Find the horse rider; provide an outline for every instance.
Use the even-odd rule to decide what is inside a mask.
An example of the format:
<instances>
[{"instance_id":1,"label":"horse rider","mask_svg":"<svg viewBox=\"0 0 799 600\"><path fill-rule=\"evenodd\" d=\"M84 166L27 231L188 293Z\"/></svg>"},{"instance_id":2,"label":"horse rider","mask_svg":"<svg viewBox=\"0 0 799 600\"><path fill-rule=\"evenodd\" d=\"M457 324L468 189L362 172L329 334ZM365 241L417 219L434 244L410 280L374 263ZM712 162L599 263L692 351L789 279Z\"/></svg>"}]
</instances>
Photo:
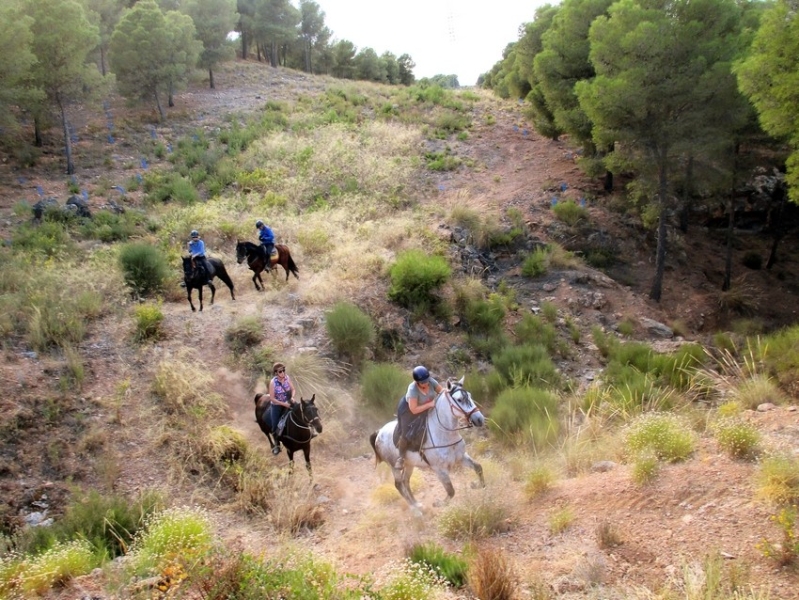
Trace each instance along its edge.
<instances>
[{"instance_id":1,"label":"horse rider","mask_svg":"<svg viewBox=\"0 0 799 600\"><path fill-rule=\"evenodd\" d=\"M270 413L270 428L274 435L275 445L272 449L272 454L277 455L281 451L279 437L282 432L280 425L286 411L290 409L292 405L292 400L295 390L292 382L286 372L286 368L284 364L280 362L276 362L273 366L273 378L269 381Z\"/></svg>"},{"instance_id":2,"label":"horse rider","mask_svg":"<svg viewBox=\"0 0 799 600\"><path fill-rule=\"evenodd\" d=\"M200 268L204 273L206 280L210 280L212 272L212 269L206 257L206 250L204 242L200 238L200 233L196 230L192 230L190 235L191 239L188 243L188 251L191 257L194 268Z\"/></svg>"},{"instance_id":3,"label":"horse rider","mask_svg":"<svg viewBox=\"0 0 799 600\"><path fill-rule=\"evenodd\" d=\"M264 270L269 271L271 270L271 257L274 246L274 234L270 227L266 226L263 221L259 219L256 222L256 227L259 231L259 238L265 262Z\"/></svg>"},{"instance_id":4,"label":"horse rider","mask_svg":"<svg viewBox=\"0 0 799 600\"><path fill-rule=\"evenodd\" d=\"M395 468L403 470L405 462L405 456L409 448L410 443L407 436L411 431L421 425L417 420L426 418L426 412L434 407L437 396L443 391L443 387L431 377L427 368L421 365L415 367L412 372L413 382L409 385L405 396L400 400L397 410L397 417L400 434L398 445L399 457L395 464Z\"/></svg>"}]
</instances>

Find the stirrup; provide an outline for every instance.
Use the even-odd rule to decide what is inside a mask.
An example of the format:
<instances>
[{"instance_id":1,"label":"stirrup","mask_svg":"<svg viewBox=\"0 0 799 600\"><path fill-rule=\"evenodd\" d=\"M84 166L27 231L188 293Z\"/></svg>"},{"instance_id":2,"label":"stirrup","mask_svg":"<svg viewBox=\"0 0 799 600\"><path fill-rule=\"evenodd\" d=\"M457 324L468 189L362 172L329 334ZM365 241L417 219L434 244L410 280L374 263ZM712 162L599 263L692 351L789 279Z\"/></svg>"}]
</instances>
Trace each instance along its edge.
<instances>
[{"instance_id":1,"label":"stirrup","mask_svg":"<svg viewBox=\"0 0 799 600\"><path fill-rule=\"evenodd\" d=\"M277 455L281 452L281 448L279 445L275 445L272 449L272 453L273 455Z\"/></svg>"}]
</instances>

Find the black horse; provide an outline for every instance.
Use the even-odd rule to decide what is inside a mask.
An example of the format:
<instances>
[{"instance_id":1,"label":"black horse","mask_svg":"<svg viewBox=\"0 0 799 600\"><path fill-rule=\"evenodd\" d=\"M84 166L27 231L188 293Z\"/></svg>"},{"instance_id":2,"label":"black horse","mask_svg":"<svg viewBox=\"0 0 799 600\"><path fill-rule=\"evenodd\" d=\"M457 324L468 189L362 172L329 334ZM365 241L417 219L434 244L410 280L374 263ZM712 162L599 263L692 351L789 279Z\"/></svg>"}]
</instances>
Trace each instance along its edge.
<instances>
[{"instance_id":1,"label":"black horse","mask_svg":"<svg viewBox=\"0 0 799 600\"><path fill-rule=\"evenodd\" d=\"M299 402L293 402L290 410L283 433L279 438L275 438L268 421L268 415L270 403L268 394L257 393L255 397L255 418L273 449L276 441L281 442L286 449L290 465L293 469L293 458L295 451L303 450L307 470L311 475L310 449L311 439L315 436L313 429L318 433L322 433L322 425L315 402L315 394L307 401L301 398Z\"/></svg>"},{"instance_id":2,"label":"black horse","mask_svg":"<svg viewBox=\"0 0 799 600\"><path fill-rule=\"evenodd\" d=\"M266 269L266 262L263 256L261 247L251 242L244 242L238 241L236 248L237 261L239 265L246 260L249 268L254 272L252 279L257 290L260 291L264 288L260 273ZM275 246L278 255L273 254L270 260L270 265L273 270L277 264L283 267L286 273L286 282L292 273L299 280L298 269L291 256L289 248L281 243ZM259 287L258 282L262 285Z\"/></svg>"},{"instance_id":3,"label":"black horse","mask_svg":"<svg viewBox=\"0 0 799 600\"><path fill-rule=\"evenodd\" d=\"M188 298L192 311L196 310L192 300L192 290L197 288L201 312L203 309L203 286L208 285L211 290L211 305L214 301L215 291L215 287L212 282L213 277L217 277L225 283L230 290L232 298L235 301L234 285L225 268L221 260L217 258L211 258L207 259L213 270L210 274L205 273L204 269L195 265L192 258L183 256L183 261L184 281Z\"/></svg>"}]
</instances>

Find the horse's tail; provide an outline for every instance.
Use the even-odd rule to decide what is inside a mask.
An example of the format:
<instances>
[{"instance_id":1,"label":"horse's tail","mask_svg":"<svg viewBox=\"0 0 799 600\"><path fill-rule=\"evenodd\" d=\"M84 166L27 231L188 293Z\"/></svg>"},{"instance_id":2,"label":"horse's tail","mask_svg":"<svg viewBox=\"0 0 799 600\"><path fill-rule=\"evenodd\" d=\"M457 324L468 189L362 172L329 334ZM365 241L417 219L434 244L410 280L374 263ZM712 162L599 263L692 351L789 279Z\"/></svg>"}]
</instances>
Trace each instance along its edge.
<instances>
[{"instance_id":1,"label":"horse's tail","mask_svg":"<svg viewBox=\"0 0 799 600\"><path fill-rule=\"evenodd\" d=\"M232 299L235 300L234 285L222 262L220 261L214 265L215 271L215 276L225 283L225 284L229 289L231 293Z\"/></svg>"},{"instance_id":2,"label":"horse's tail","mask_svg":"<svg viewBox=\"0 0 799 600\"><path fill-rule=\"evenodd\" d=\"M376 439L379 432L373 432L370 436L369 440L375 454L375 468L380 463L382 459L379 454L376 447Z\"/></svg>"},{"instance_id":3,"label":"horse's tail","mask_svg":"<svg viewBox=\"0 0 799 600\"><path fill-rule=\"evenodd\" d=\"M299 280L299 272L298 268L294 262L290 252L287 246L281 244L277 246L279 250L286 254L286 265L287 273L290 272Z\"/></svg>"}]
</instances>

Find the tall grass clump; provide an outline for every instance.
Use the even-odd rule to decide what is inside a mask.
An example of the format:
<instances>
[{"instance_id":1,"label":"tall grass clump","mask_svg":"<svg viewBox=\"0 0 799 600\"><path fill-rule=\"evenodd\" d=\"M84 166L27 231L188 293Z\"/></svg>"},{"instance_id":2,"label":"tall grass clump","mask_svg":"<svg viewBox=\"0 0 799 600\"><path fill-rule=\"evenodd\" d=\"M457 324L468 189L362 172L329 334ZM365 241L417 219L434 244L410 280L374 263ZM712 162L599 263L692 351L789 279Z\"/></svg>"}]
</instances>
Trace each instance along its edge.
<instances>
[{"instance_id":1,"label":"tall grass clump","mask_svg":"<svg viewBox=\"0 0 799 600\"><path fill-rule=\"evenodd\" d=\"M444 589L446 582L431 568L426 565L415 563L407 559L401 563L391 565L387 574L376 583L377 588L375 597L385 600L419 600L436 598Z\"/></svg>"},{"instance_id":2,"label":"tall grass clump","mask_svg":"<svg viewBox=\"0 0 799 600\"><path fill-rule=\"evenodd\" d=\"M455 554L447 552L438 544L431 542L427 543L414 544L407 555L411 562L424 565L431 569L440 577L456 588L464 585L468 568L468 562L464 559Z\"/></svg>"},{"instance_id":3,"label":"tall grass clump","mask_svg":"<svg viewBox=\"0 0 799 600\"><path fill-rule=\"evenodd\" d=\"M557 437L559 431L558 408L558 397L546 390L524 386L505 390L497 398L489 423L490 429L508 444L530 444L539 450L553 443Z\"/></svg>"},{"instance_id":4,"label":"tall grass clump","mask_svg":"<svg viewBox=\"0 0 799 600\"><path fill-rule=\"evenodd\" d=\"M46 551L36 556L23 559L13 567L16 573L11 582L13 587L18 587L23 593L23 597L28 597L32 594L40 595L57 586L62 586L75 577L89 573L98 563L92 552L90 545L86 540L74 540L67 542L58 542ZM8 598L17 597L12 595Z\"/></svg>"},{"instance_id":5,"label":"tall grass clump","mask_svg":"<svg viewBox=\"0 0 799 600\"><path fill-rule=\"evenodd\" d=\"M371 318L354 304L347 302L339 302L325 314L325 324L328 335L337 353L341 356L348 358L352 364L360 364L370 346L375 342L375 328Z\"/></svg>"},{"instance_id":6,"label":"tall grass clump","mask_svg":"<svg viewBox=\"0 0 799 600\"><path fill-rule=\"evenodd\" d=\"M799 503L799 461L796 457L784 455L777 455L764 458L756 475L757 493L760 497L770 502L781 505L795 504Z\"/></svg>"},{"instance_id":7,"label":"tall grass clump","mask_svg":"<svg viewBox=\"0 0 799 600\"><path fill-rule=\"evenodd\" d=\"M554 326L550 323L545 322L542 318L536 315L526 314L520 322L516 325L515 330L516 338L519 343L524 345L529 344L537 344L545 347L551 353L555 351L557 344L557 331Z\"/></svg>"},{"instance_id":8,"label":"tall grass clump","mask_svg":"<svg viewBox=\"0 0 799 600\"><path fill-rule=\"evenodd\" d=\"M134 539L129 555L135 572L141 574L149 570L163 568L165 561L178 557L187 563L199 558L211 549L213 540L212 527L207 514L197 507L175 507L154 514L147 518L144 528L138 532Z\"/></svg>"},{"instance_id":9,"label":"tall grass clump","mask_svg":"<svg viewBox=\"0 0 799 600\"><path fill-rule=\"evenodd\" d=\"M518 576L507 554L500 549L492 548L480 548L471 564L467 576L468 585L475 597L484 600L516 600L521 597L521 590Z\"/></svg>"},{"instance_id":10,"label":"tall grass clump","mask_svg":"<svg viewBox=\"0 0 799 600\"><path fill-rule=\"evenodd\" d=\"M537 247L534 251L525 258L521 267L521 272L523 276L530 278L535 278L544 275L548 270L550 262L550 256L548 250L543 247Z\"/></svg>"},{"instance_id":11,"label":"tall grass clump","mask_svg":"<svg viewBox=\"0 0 799 600\"><path fill-rule=\"evenodd\" d=\"M367 405L384 414L392 414L396 410L397 402L406 392L409 381L408 375L404 370L393 364L387 363L370 363L365 367L361 376L361 396Z\"/></svg>"},{"instance_id":12,"label":"tall grass clump","mask_svg":"<svg viewBox=\"0 0 799 600\"><path fill-rule=\"evenodd\" d=\"M723 418L715 422L712 428L718 443L722 450L733 458L742 459L750 459L756 456L761 438L760 433L754 425L735 418Z\"/></svg>"},{"instance_id":13,"label":"tall grass clump","mask_svg":"<svg viewBox=\"0 0 799 600\"><path fill-rule=\"evenodd\" d=\"M634 458L646 453L651 453L659 460L667 462L677 462L685 460L694 452L697 443L696 436L687 424L679 417L670 413L648 413L638 417L627 426L624 437L627 451Z\"/></svg>"},{"instance_id":14,"label":"tall grass clump","mask_svg":"<svg viewBox=\"0 0 799 600\"><path fill-rule=\"evenodd\" d=\"M154 246L146 243L123 244L119 254L119 261L126 284L137 294L141 296L146 296L163 290L169 274L169 270L166 259L162 252Z\"/></svg>"},{"instance_id":15,"label":"tall grass clump","mask_svg":"<svg viewBox=\"0 0 799 600\"><path fill-rule=\"evenodd\" d=\"M399 256L390 270L391 283L388 294L390 299L407 308L423 310L435 307L438 300L434 292L448 281L451 275L451 268L443 256L429 255L419 250L409 250Z\"/></svg>"},{"instance_id":16,"label":"tall grass clump","mask_svg":"<svg viewBox=\"0 0 799 600\"><path fill-rule=\"evenodd\" d=\"M492 359L495 368L508 386L520 387L521 386L554 388L559 385L560 379L554 364L544 346L537 344L523 344L525 345L507 347L495 354Z\"/></svg>"},{"instance_id":17,"label":"tall grass clump","mask_svg":"<svg viewBox=\"0 0 799 600\"><path fill-rule=\"evenodd\" d=\"M239 319L227 328L225 335L225 339L233 352L236 354L240 354L261 342L264 336L263 326L259 317L255 316L246 316Z\"/></svg>"},{"instance_id":18,"label":"tall grass clump","mask_svg":"<svg viewBox=\"0 0 799 600\"><path fill-rule=\"evenodd\" d=\"M188 356L181 359L165 359L158 365L153 382L153 392L161 400L166 411L173 414L180 414L200 418L216 414L223 410L224 404L220 395L210 390L210 385L212 377L207 368L195 359L190 362Z\"/></svg>"},{"instance_id":19,"label":"tall grass clump","mask_svg":"<svg viewBox=\"0 0 799 600\"><path fill-rule=\"evenodd\" d=\"M524 491L525 497L529 500L533 500L543 494L551 488L555 479L555 475L550 468L544 465L538 465L526 474L524 481Z\"/></svg>"},{"instance_id":20,"label":"tall grass clump","mask_svg":"<svg viewBox=\"0 0 799 600\"><path fill-rule=\"evenodd\" d=\"M162 327L164 318L164 315L161 309L161 302L152 304L142 304L135 306L133 310L135 322L135 330L134 337L136 341L141 342L160 339L164 332Z\"/></svg>"},{"instance_id":21,"label":"tall grass clump","mask_svg":"<svg viewBox=\"0 0 799 600\"><path fill-rule=\"evenodd\" d=\"M485 493L476 497L468 498L456 504L449 505L440 516L438 525L441 533L446 537L452 539L465 539L474 540L488 537L496 533L507 531L508 527L509 509L499 497L488 497Z\"/></svg>"}]
</instances>

